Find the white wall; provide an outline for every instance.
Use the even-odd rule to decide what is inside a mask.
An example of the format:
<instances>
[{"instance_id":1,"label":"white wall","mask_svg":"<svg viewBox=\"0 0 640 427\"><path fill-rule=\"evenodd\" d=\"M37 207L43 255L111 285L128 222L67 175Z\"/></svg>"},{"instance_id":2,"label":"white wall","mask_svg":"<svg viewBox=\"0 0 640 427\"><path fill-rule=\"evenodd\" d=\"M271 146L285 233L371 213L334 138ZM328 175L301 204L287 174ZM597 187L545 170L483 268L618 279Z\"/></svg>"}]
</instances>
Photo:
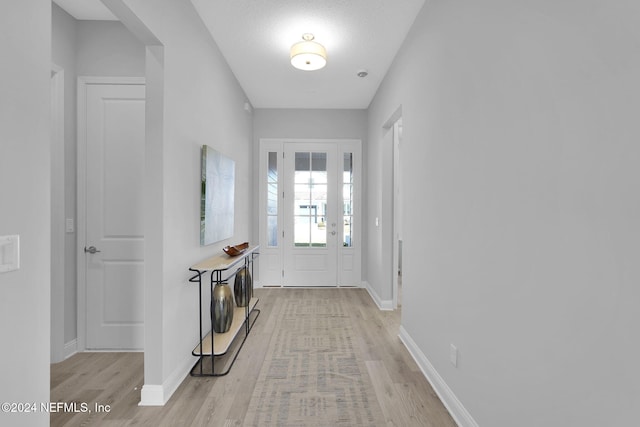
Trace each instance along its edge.
<instances>
[{"instance_id":1,"label":"white wall","mask_svg":"<svg viewBox=\"0 0 640 427\"><path fill-rule=\"evenodd\" d=\"M77 125L77 76L145 76L145 54L144 45L135 38L119 21L78 21L55 4L52 5L52 61L64 69L65 83L65 113L65 217L77 220L77 143L76 139ZM65 288L64 307L58 308L64 311L65 327L64 338L67 345L72 344L77 337L77 276L76 233L67 233L65 241Z\"/></svg>"},{"instance_id":2,"label":"white wall","mask_svg":"<svg viewBox=\"0 0 640 427\"><path fill-rule=\"evenodd\" d=\"M77 21L77 76L145 76L145 51L144 46L120 21Z\"/></svg>"},{"instance_id":3,"label":"white wall","mask_svg":"<svg viewBox=\"0 0 640 427\"><path fill-rule=\"evenodd\" d=\"M11 13L0 13L0 55L2 62L0 69L0 182L0 235L20 234L21 257L19 270L0 274L0 331L3 343L0 355L0 396L1 402L49 402L50 272L50 131L49 123L51 62L51 0L6 0L2 9ZM0 411L0 424L15 426L47 426L49 418L47 413L17 414Z\"/></svg>"},{"instance_id":4,"label":"white wall","mask_svg":"<svg viewBox=\"0 0 640 427\"><path fill-rule=\"evenodd\" d=\"M161 249L161 259L146 259L148 270L152 270L159 280L147 281L147 303L153 299L156 303L146 305L145 385L141 396L144 404L160 403L171 395L195 361L190 354L198 340L197 286L188 282L190 266L219 252L226 245L249 240L251 233L252 203L252 135L251 114L244 110L246 97L189 0L165 0L153 2L128 0L124 3L162 44L163 49L157 70L164 82L157 100L147 104L148 108L155 109L162 104L159 114L162 125L153 160L147 155L147 160L158 163L161 174L146 190L158 195L153 197L163 208L147 213L160 230L154 236L154 246ZM202 248L199 242L200 188L200 146L207 144L236 161L235 231L233 238Z\"/></svg>"},{"instance_id":5,"label":"white wall","mask_svg":"<svg viewBox=\"0 0 640 427\"><path fill-rule=\"evenodd\" d=\"M259 154L261 138L306 139L361 139L363 156L366 155L367 146L366 141L367 133L366 110L354 109L254 109L253 114L253 126L254 152ZM252 241L259 242L258 232L259 214L256 210L253 220L253 232ZM259 156L255 155L253 170L259 170ZM253 188L259 189L259 176L255 174ZM254 206L258 206L259 191L255 191L254 198Z\"/></svg>"},{"instance_id":6,"label":"white wall","mask_svg":"<svg viewBox=\"0 0 640 427\"><path fill-rule=\"evenodd\" d=\"M640 54L640 4L630 1L538 1L513 0L455 1L433 0L426 2L369 110L370 151L369 166L379 164L383 149L380 127L400 104L403 109L404 215L403 328L470 414L480 426L623 426L636 424L640 399L640 342L637 335L640 322L640 229L639 225L640 140ZM450 342L460 349L457 370L448 361ZM369 200L383 197L377 187L370 182Z\"/></svg>"},{"instance_id":7,"label":"white wall","mask_svg":"<svg viewBox=\"0 0 640 427\"><path fill-rule=\"evenodd\" d=\"M255 144L259 144L259 138L288 138L329 139L360 139L364 142L366 138L366 110L354 109L255 109L253 123Z\"/></svg>"}]
</instances>

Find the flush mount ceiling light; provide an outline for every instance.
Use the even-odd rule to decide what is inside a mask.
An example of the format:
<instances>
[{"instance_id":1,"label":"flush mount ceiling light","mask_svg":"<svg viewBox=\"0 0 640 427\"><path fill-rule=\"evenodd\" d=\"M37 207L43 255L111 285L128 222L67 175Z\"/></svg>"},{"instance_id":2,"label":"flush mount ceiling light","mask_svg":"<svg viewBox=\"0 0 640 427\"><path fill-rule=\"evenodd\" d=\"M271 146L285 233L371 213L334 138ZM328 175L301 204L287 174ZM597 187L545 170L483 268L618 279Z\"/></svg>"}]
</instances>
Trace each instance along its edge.
<instances>
[{"instance_id":1,"label":"flush mount ceiling light","mask_svg":"<svg viewBox=\"0 0 640 427\"><path fill-rule=\"evenodd\" d=\"M292 66L300 70L311 71L323 68L326 64L326 50L322 45L314 41L314 34L306 33L302 35L303 41L296 43L291 47L290 56Z\"/></svg>"}]
</instances>

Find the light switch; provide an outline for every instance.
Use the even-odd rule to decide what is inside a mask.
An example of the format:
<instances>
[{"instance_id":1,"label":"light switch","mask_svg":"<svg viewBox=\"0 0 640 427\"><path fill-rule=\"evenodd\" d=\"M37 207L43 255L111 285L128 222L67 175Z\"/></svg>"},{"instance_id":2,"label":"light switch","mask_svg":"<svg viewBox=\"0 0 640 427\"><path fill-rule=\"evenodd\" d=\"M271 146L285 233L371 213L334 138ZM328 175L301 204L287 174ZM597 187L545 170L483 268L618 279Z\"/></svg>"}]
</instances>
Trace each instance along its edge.
<instances>
[{"instance_id":1,"label":"light switch","mask_svg":"<svg viewBox=\"0 0 640 427\"><path fill-rule=\"evenodd\" d=\"M8 236L0 236L0 272L7 272L19 269L20 265L19 235L10 235Z\"/></svg>"}]
</instances>

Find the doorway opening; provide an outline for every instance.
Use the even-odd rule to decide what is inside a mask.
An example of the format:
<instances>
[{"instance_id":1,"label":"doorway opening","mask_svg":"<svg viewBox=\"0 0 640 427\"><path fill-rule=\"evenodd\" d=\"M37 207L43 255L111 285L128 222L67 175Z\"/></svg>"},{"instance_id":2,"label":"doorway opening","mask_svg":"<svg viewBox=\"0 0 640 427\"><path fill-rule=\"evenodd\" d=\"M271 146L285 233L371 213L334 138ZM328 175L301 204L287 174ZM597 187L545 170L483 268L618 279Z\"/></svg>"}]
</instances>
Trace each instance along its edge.
<instances>
[{"instance_id":1,"label":"doorway opening","mask_svg":"<svg viewBox=\"0 0 640 427\"><path fill-rule=\"evenodd\" d=\"M53 64L51 74L51 227L51 324L50 363L61 362L65 357L65 331L64 326L65 304L65 231L64 225L65 211L65 178L64 155L65 151L64 140L64 69L57 65Z\"/></svg>"},{"instance_id":2,"label":"doorway opening","mask_svg":"<svg viewBox=\"0 0 640 427\"><path fill-rule=\"evenodd\" d=\"M402 135L402 118L399 118L393 125L393 229L393 289L392 293L393 297L393 307L396 309L401 307L402 283L402 265L403 217L402 208L403 204L402 165L401 149Z\"/></svg>"}]
</instances>

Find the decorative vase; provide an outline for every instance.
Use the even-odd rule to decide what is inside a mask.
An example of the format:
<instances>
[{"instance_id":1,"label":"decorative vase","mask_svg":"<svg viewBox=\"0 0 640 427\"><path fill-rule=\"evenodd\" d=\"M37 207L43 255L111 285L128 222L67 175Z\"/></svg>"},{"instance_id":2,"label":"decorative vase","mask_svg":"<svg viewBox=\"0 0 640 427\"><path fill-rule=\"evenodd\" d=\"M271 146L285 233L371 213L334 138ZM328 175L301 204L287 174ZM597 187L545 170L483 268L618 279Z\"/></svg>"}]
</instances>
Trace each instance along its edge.
<instances>
[{"instance_id":1,"label":"decorative vase","mask_svg":"<svg viewBox=\"0 0 640 427\"><path fill-rule=\"evenodd\" d=\"M236 272L234 284L234 288L235 302L238 307L244 307L248 305L253 295L253 289L252 278L249 271L246 267L242 267Z\"/></svg>"},{"instance_id":2,"label":"decorative vase","mask_svg":"<svg viewBox=\"0 0 640 427\"><path fill-rule=\"evenodd\" d=\"M226 333L230 328L233 320L234 306L233 295L231 289L227 283L219 283L214 286L211 304L211 317L213 330L217 333Z\"/></svg>"}]
</instances>

